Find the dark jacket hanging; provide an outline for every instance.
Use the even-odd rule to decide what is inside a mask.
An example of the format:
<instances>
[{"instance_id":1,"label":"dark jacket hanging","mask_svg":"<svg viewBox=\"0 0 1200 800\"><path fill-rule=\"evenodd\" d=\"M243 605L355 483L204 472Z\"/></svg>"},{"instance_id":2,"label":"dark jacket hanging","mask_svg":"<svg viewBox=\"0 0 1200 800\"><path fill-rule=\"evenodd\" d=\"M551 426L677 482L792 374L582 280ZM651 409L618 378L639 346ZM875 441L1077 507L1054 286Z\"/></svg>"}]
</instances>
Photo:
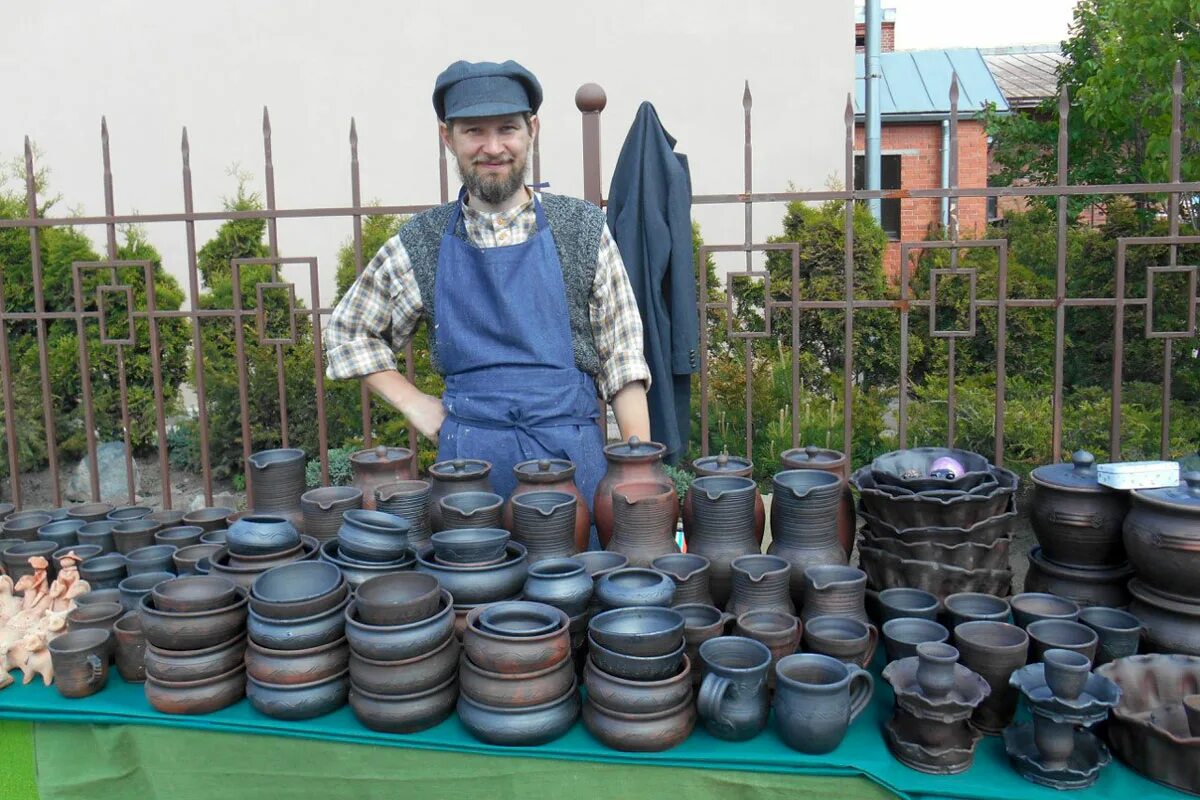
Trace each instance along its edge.
<instances>
[{"instance_id":1,"label":"dark jacket hanging","mask_svg":"<svg viewBox=\"0 0 1200 800\"><path fill-rule=\"evenodd\" d=\"M648 102L641 103L615 166L607 204L608 223L624 261L643 320L646 358L652 377L648 398L652 438L667 446L668 460L675 464L687 449L691 424L690 401L691 374L698 369L698 310L691 221L691 187L686 155L674 152L676 141L663 127L653 106Z\"/></svg>"}]
</instances>

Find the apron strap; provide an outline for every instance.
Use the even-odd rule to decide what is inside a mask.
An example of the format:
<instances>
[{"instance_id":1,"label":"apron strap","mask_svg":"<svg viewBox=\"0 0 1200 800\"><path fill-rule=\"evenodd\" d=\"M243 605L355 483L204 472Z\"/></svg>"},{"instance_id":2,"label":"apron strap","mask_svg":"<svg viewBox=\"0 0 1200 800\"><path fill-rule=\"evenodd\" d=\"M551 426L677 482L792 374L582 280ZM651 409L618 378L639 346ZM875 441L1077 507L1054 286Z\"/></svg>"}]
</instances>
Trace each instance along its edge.
<instances>
[{"instance_id":1,"label":"apron strap","mask_svg":"<svg viewBox=\"0 0 1200 800\"><path fill-rule=\"evenodd\" d=\"M447 412L447 419L463 426L470 426L492 430L513 430L516 434L519 445L526 459L534 458L535 452L530 443L535 443L544 450L555 451L555 444L543 434L545 428L564 426L592 426L596 424L595 417L564 415L534 423L528 420L520 408L514 408L509 411L506 419L483 419Z\"/></svg>"}]
</instances>

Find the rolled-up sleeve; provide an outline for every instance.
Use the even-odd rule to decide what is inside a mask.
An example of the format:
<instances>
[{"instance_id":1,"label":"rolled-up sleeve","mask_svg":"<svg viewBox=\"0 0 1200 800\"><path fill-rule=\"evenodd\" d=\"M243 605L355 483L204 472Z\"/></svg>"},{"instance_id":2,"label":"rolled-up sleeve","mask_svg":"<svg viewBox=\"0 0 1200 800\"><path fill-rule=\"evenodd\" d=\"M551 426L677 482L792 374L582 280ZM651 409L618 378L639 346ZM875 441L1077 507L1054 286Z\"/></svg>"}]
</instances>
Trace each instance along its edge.
<instances>
[{"instance_id":1,"label":"rolled-up sleeve","mask_svg":"<svg viewBox=\"0 0 1200 800\"><path fill-rule=\"evenodd\" d=\"M644 356L643 328L635 297L616 244L606 224L601 236L596 269L589 306L590 318L600 366L596 384L601 395L607 402L624 386L634 381L644 381L647 388L650 384L650 371Z\"/></svg>"},{"instance_id":2,"label":"rolled-up sleeve","mask_svg":"<svg viewBox=\"0 0 1200 800\"><path fill-rule=\"evenodd\" d=\"M334 380L358 377L396 368L395 352L405 347L420 320L423 306L409 257L397 236L386 242L339 302L331 315L325 335L327 377Z\"/></svg>"}]
</instances>

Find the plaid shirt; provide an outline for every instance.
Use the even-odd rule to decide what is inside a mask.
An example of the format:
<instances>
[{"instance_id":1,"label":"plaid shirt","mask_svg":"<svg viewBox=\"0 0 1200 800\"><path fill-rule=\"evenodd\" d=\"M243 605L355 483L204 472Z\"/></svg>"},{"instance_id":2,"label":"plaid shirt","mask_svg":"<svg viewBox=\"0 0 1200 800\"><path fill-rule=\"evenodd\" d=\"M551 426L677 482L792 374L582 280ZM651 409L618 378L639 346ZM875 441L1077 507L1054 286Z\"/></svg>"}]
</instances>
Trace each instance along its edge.
<instances>
[{"instance_id":1,"label":"plaid shirt","mask_svg":"<svg viewBox=\"0 0 1200 800\"><path fill-rule=\"evenodd\" d=\"M396 368L395 351L405 348L422 316L423 304L409 257L398 237L389 238L335 308L326 331L327 376L331 379L347 379ZM589 301L589 313L596 348L601 366L595 382L602 397L607 401L628 383L641 380L649 387L650 373L643 354L643 332L638 308L618 249L606 225L600 239L595 276ZM532 198L517 208L491 214L463 206L465 227L470 241L483 248L521 244L536 232L536 216Z\"/></svg>"}]
</instances>

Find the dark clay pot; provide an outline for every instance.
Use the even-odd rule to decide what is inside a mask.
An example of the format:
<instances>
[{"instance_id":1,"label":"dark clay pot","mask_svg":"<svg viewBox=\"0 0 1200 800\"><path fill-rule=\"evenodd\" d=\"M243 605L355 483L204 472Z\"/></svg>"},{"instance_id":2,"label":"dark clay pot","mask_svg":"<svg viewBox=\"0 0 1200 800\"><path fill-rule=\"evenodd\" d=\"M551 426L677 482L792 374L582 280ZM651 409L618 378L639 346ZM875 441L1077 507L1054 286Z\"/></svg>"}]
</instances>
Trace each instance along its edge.
<instances>
[{"instance_id":1,"label":"dark clay pot","mask_svg":"<svg viewBox=\"0 0 1200 800\"><path fill-rule=\"evenodd\" d=\"M401 558L409 546L407 521L399 517L376 511L350 510L343 513L343 521L337 536L338 554L370 563L385 563Z\"/></svg>"},{"instance_id":2,"label":"dark clay pot","mask_svg":"<svg viewBox=\"0 0 1200 800\"><path fill-rule=\"evenodd\" d=\"M112 553L116 551L112 530L119 522L105 519L87 523L77 531L77 537L81 545L96 545L101 547L103 553Z\"/></svg>"},{"instance_id":3,"label":"dark clay pot","mask_svg":"<svg viewBox=\"0 0 1200 800\"><path fill-rule=\"evenodd\" d=\"M364 564L360 562L353 562L345 560L339 553L337 540L331 540L320 545L318 556L319 560L333 564L339 568L351 587L355 588L370 578L378 575L413 569L416 562L416 555L411 549L405 551L401 559L395 562L375 565Z\"/></svg>"},{"instance_id":4,"label":"dark clay pot","mask_svg":"<svg viewBox=\"0 0 1200 800\"><path fill-rule=\"evenodd\" d=\"M644 442L633 435L628 441L609 445L604 448L605 457L608 463L606 474L598 483L593 504L594 520L601 545L606 549L613 534L615 520L613 490L618 484L630 482L648 482L672 484L664 469L663 460L666 450L665 445L653 442ZM678 498L676 494L674 501L672 520L679 515Z\"/></svg>"},{"instance_id":5,"label":"dark clay pot","mask_svg":"<svg viewBox=\"0 0 1200 800\"><path fill-rule=\"evenodd\" d=\"M79 568L81 577L90 584L93 590L117 587L128 575L125 557L117 553L108 553L86 560Z\"/></svg>"},{"instance_id":6,"label":"dark clay pot","mask_svg":"<svg viewBox=\"0 0 1200 800\"><path fill-rule=\"evenodd\" d=\"M67 509L68 518L81 520L86 524L99 521L106 519L107 515L115 508L112 504L103 502L95 502L72 506Z\"/></svg>"},{"instance_id":7,"label":"dark clay pot","mask_svg":"<svg viewBox=\"0 0 1200 800\"><path fill-rule=\"evenodd\" d=\"M98 556L102 554L102 548L97 545L76 545L61 548L53 553L51 559L55 569L62 570L62 560L70 555L77 566L90 559Z\"/></svg>"},{"instance_id":8,"label":"dark clay pot","mask_svg":"<svg viewBox=\"0 0 1200 800\"><path fill-rule=\"evenodd\" d=\"M198 574L196 566L200 559L211 557L224 547L220 544L200 544L178 548L173 555L173 561L176 572L181 576L185 575Z\"/></svg>"},{"instance_id":9,"label":"dark clay pot","mask_svg":"<svg viewBox=\"0 0 1200 800\"><path fill-rule=\"evenodd\" d=\"M361 501L361 507L367 510L377 510L376 490L381 486L399 481L415 479L417 475L417 467L413 452L407 448L379 445L372 448L357 451L350 456L352 475L352 487L358 490Z\"/></svg>"},{"instance_id":10,"label":"dark clay pot","mask_svg":"<svg viewBox=\"0 0 1200 800\"><path fill-rule=\"evenodd\" d=\"M156 545L170 545L177 548L188 547L199 543L204 531L197 526L178 526L158 531L155 535L154 540Z\"/></svg>"},{"instance_id":11,"label":"dark clay pot","mask_svg":"<svg viewBox=\"0 0 1200 800\"><path fill-rule=\"evenodd\" d=\"M229 706L246 696L246 674L244 665L239 665L225 673L209 678L186 682L169 682L157 680L148 674L145 686L146 699L154 709L162 713L177 714L206 714Z\"/></svg>"},{"instance_id":12,"label":"dark clay pot","mask_svg":"<svg viewBox=\"0 0 1200 800\"><path fill-rule=\"evenodd\" d=\"M1064 566L1045 560L1040 547L1033 547L1029 554L1029 566L1024 585L1026 591L1048 593L1070 599L1081 606L1100 606L1123 607L1129 604L1131 598L1126 585L1135 573L1133 567L1127 563L1117 567L1093 569L1081 569Z\"/></svg>"},{"instance_id":13,"label":"dark clay pot","mask_svg":"<svg viewBox=\"0 0 1200 800\"><path fill-rule=\"evenodd\" d=\"M849 459L842 453L836 450L820 448L810 445L803 448L796 448L783 452L780 457L782 467L786 470L805 469L813 469L831 473L840 477L842 485L841 498L839 505L837 520L839 542L848 556L852 550L856 523L852 493L848 484L849 472Z\"/></svg>"},{"instance_id":14,"label":"dark clay pot","mask_svg":"<svg viewBox=\"0 0 1200 800\"><path fill-rule=\"evenodd\" d=\"M409 539L414 547L423 547L429 543L431 533L430 498L432 487L429 481L417 479L390 482L376 487L374 494L376 510L402 517L410 523Z\"/></svg>"},{"instance_id":15,"label":"dark clay pot","mask_svg":"<svg viewBox=\"0 0 1200 800\"><path fill-rule=\"evenodd\" d=\"M134 575L157 572L171 572L174 568L173 555L177 548L172 545L150 545L130 552L126 555L127 571L128 575Z\"/></svg>"},{"instance_id":16,"label":"dark clay pot","mask_svg":"<svg viewBox=\"0 0 1200 800\"><path fill-rule=\"evenodd\" d=\"M140 614L131 611L117 620L113 627L113 634L115 641L115 664L119 674L126 682L135 683L144 682L146 678L145 663L146 640L143 632Z\"/></svg>"},{"instance_id":17,"label":"dark clay pot","mask_svg":"<svg viewBox=\"0 0 1200 800\"><path fill-rule=\"evenodd\" d=\"M307 683L285 685L264 683L248 677L245 694L253 707L262 714L273 718L287 720L307 720L328 714L346 704L349 690L349 674L347 669L336 675Z\"/></svg>"},{"instance_id":18,"label":"dark clay pot","mask_svg":"<svg viewBox=\"0 0 1200 800\"><path fill-rule=\"evenodd\" d=\"M442 523L442 530L481 528L495 529L500 526L503 498L491 492L456 492L442 497L438 502Z\"/></svg>"},{"instance_id":19,"label":"dark clay pot","mask_svg":"<svg viewBox=\"0 0 1200 800\"><path fill-rule=\"evenodd\" d=\"M118 506L108 513L107 519L116 521L125 522L142 519L148 517L153 513L154 509L147 506L130 506Z\"/></svg>"},{"instance_id":20,"label":"dark clay pot","mask_svg":"<svg viewBox=\"0 0 1200 800\"><path fill-rule=\"evenodd\" d=\"M111 632L107 629L84 629L63 634L49 641L48 647L54 672L54 682L60 694L69 698L88 697L105 687L108 677L108 664L113 645Z\"/></svg>"},{"instance_id":21,"label":"dark clay pot","mask_svg":"<svg viewBox=\"0 0 1200 800\"><path fill-rule=\"evenodd\" d=\"M760 642L768 647L771 652L771 668L768 672L768 686L773 688L775 681L773 672L774 666L781 659L798 651L801 639L801 628L795 616L781 612L760 610L745 613L738 617L734 625L733 634Z\"/></svg>"},{"instance_id":22,"label":"dark clay pot","mask_svg":"<svg viewBox=\"0 0 1200 800\"><path fill-rule=\"evenodd\" d=\"M127 555L135 550L153 545L155 534L162 529L162 524L152 520L144 519L135 519L127 521L123 521L112 529L112 534L117 552Z\"/></svg>"},{"instance_id":23,"label":"dark clay pot","mask_svg":"<svg viewBox=\"0 0 1200 800\"><path fill-rule=\"evenodd\" d=\"M25 541L34 541L37 537L37 532L39 528L52 522L53 518L48 514L37 512L22 512L9 516L0 527L0 532L5 538L18 539Z\"/></svg>"},{"instance_id":24,"label":"dark clay pot","mask_svg":"<svg viewBox=\"0 0 1200 800\"><path fill-rule=\"evenodd\" d=\"M414 658L433 651L453 635L454 610L450 593L443 589L439 611L432 616L416 622L393 626L375 626L364 624L358 616L356 604L352 601L345 611L345 632L354 653L376 661L400 661Z\"/></svg>"},{"instance_id":25,"label":"dark clay pot","mask_svg":"<svg viewBox=\"0 0 1200 800\"><path fill-rule=\"evenodd\" d=\"M755 610L772 610L794 615L796 610L789 592L790 566L783 558L771 555L746 555L736 559L731 563L732 579L732 592L726 608L731 614L738 615Z\"/></svg>"},{"instance_id":26,"label":"dark clay pot","mask_svg":"<svg viewBox=\"0 0 1200 800\"><path fill-rule=\"evenodd\" d=\"M176 575L164 571L138 574L130 576L120 581L117 587L120 592L122 605L129 611L133 611L139 609L143 597L147 596L156 585L165 581L174 579Z\"/></svg>"},{"instance_id":27,"label":"dark clay pot","mask_svg":"<svg viewBox=\"0 0 1200 800\"><path fill-rule=\"evenodd\" d=\"M487 606L480 606L472 610L467 616L467 622L463 637L464 653L476 666L489 671L513 674L539 671L553 665L570 656L571 648L568 616L560 610L560 626L548 633L534 636L509 636L492 633L481 628L478 622L479 616Z\"/></svg>"},{"instance_id":28,"label":"dark clay pot","mask_svg":"<svg viewBox=\"0 0 1200 800\"><path fill-rule=\"evenodd\" d=\"M301 495L305 492L305 476L306 458L303 450L292 448L259 451L251 454L247 460L247 479L248 507L257 513L276 512L290 516L299 516Z\"/></svg>"},{"instance_id":29,"label":"dark clay pot","mask_svg":"<svg viewBox=\"0 0 1200 800\"><path fill-rule=\"evenodd\" d=\"M582 714L584 726L590 734L607 747L626 752L660 752L670 749L686 740L694 728L697 714L690 696L668 709L646 713L623 713L608 708L595 701L589 692L588 702L584 704Z\"/></svg>"},{"instance_id":30,"label":"dark clay pot","mask_svg":"<svg viewBox=\"0 0 1200 800\"><path fill-rule=\"evenodd\" d=\"M685 655L679 670L673 675L656 681L631 680L619 677L603 670L589 656L584 669L584 684L587 689L589 700L607 711L629 714L656 714L673 709L681 703L692 699L692 669L690 659Z\"/></svg>"},{"instance_id":31,"label":"dark clay pot","mask_svg":"<svg viewBox=\"0 0 1200 800\"><path fill-rule=\"evenodd\" d=\"M1184 482L1177 487L1166 489L1135 490L1130 493L1132 507L1125 519L1123 539L1129 559L1143 581L1151 583L1154 589L1186 598L1200 599L1200 470L1184 473Z\"/></svg>"},{"instance_id":32,"label":"dark clay pot","mask_svg":"<svg viewBox=\"0 0 1200 800\"><path fill-rule=\"evenodd\" d=\"M524 673L507 673L485 670L477 666L468 658L463 658L459 670L460 690L463 695L478 703L503 708L521 708L549 703L563 696L575 683L575 670L571 659L564 659L541 670Z\"/></svg>"},{"instance_id":33,"label":"dark clay pot","mask_svg":"<svg viewBox=\"0 0 1200 800\"><path fill-rule=\"evenodd\" d=\"M457 604L491 603L511 597L521 591L528 574L528 561L524 546L517 542L511 541L506 545L505 558L501 563L476 566L466 566L440 563L435 560L432 546L418 552L416 570L434 576L445 589L449 590Z\"/></svg>"},{"instance_id":34,"label":"dark clay pot","mask_svg":"<svg viewBox=\"0 0 1200 800\"><path fill-rule=\"evenodd\" d=\"M51 522L38 529L37 538L41 540L57 542L59 548L71 546L78 543L77 532L85 523L80 520L67 519Z\"/></svg>"},{"instance_id":35,"label":"dark clay pot","mask_svg":"<svg viewBox=\"0 0 1200 800\"><path fill-rule=\"evenodd\" d=\"M697 477L730 477L753 478L753 462L748 459L722 453L716 456L710 456L697 459L692 462L693 471ZM765 505L756 483L754 489L754 527L755 537L760 547L764 536L765 526ZM692 498L690 488L681 505L681 513L686 537L690 533L693 517Z\"/></svg>"},{"instance_id":36,"label":"dark clay pot","mask_svg":"<svg viewBox=\"0 0 1200 800\"><path fill-rule=\"evenodd\" d=\"M1051 619L1074 621L1078 616L1080 609L1078 605L1069 599L1046 593L1027 592L1011 597L1010 604L1015 624L1022 628L1027 628L1032 623L1040 620Z\"/></svg>"},{"instance_id":37,"label":"dark clay pot","mask_svg":"<svg viewBox=\"0 0 1200 800\"><path fill-rule=\"evenodd\" d=\"M344 612L352 599L347 594L340 603L332 608L303 618L278 620L263 616L250 609L246 623L247 630L252 641L264 647L280 650L304 650L318 647L343 638L345 629Z\"/></svg>"},{"instance_id":38,"label":"dark clay pot","mask_svg":"<svg viewBox=\"0 0 1200 800\"><path fill-rule=\"evenodd\" d=\"M596 597L602 609L613 609L634 606L671 606L675 590L675 583L669 576L651 569L631 567L616 570L601 577L596 585Z\"/></svg>"},{"instance_id":39,"label":"dark clay pot","mask_svg":"<svg viewBox=\"0 0 1200 800\"><path fill-rule=\"evenodd\" d=\"M669 482L622 482L613 486L610 493L613 518L612 534L605 548L610 551L622 553L628 557L631 566L648 568L655 557L681 551L675 539L678 500L674 486Z\"/></svg>"},{"instance_id":40,"label":"dark clay pot","mask_svg":"<svg viewBox=\"0 0 1200 800\"><path fill-rule=\"evenodd\" d=\"M310 683L324 680L345 672L349 666L350 652L346 637L316 647L298 650L279 650L263 647L250 640L246 652L245 661L249 677L266 684L287 685Z\"/></svg>"},{"instance_id":41,"label":"dark clay pot","mask_svg":"<svg viewBox=\"0 0 1200 800\"><path fill-rule=\"evenodd\" d=\"M827 565L845 565L848 557L839 540L837 517L843 483L835 474L812 469L785 470L774 475L771 514L772 541L767 552L785 559L790 565L790 590L794 604L800 606L803 601L804 572L808 567Z\"/></svg>"},{"instance_id":42,"label":"dark clay pot","mask_svg":"<svg viewBox=\"0 0 1200 800\"><path fill-rule=\"evenodd\" d=\"M186 513L182 521L185 525L201 527L206 533L226 528L226 519L231 515L236 513L236 509L225 507L206 507Z\"/></svg>"},{"instance_id":43,"label":"dark clay pot","mask_svg":"<svg viewBox=\"0 0 1200 800\"><path fill-rule=\"evenodd\" d=\"M162 649L181 650L195 650L213 647L238 636L245 626L248 612L248 598L242 593L230 604L219 608L188 612L168 612L157 609L154 605L152 596L148 593L143 595L137 608L143 619L143 627L148 643Z\"/></svg>"},{"instance_id":44,"label":"dark clay pot","mask_svg":"<svg viewBox=\"0 0 1200 800\"><path fill-rule=\"evenodd\" d=\"M934 621L920 618L900 618L889 621L883 625L881 632L889 662L916 656L918 646L924 643L944 643L949 639L950 633L945 627Z\"/></svg>"},{"instance_id":45,"label":"dark clay pot","mask_svg":"<svg viewBox=\"0 0 1200 800\"><path fill-rule=\"evenodd\" d=\"M49 565L51 573L53 572L52 554L59 548L56 542L35 540L21 542L13 545L4 550L0 557L3 561L7 573L16 584L22 577L34 574L34 569L29 563L30 558L38 557L46 559Z\"/></svg>"},{"instance_id":46,"label":"dark clay pot","mask_svg":"<svg viewBox=\"0 0 1200 800\"><path fill-rule=\"evenodd\" d=\"M879 592L879 600L882 624L892 619L915 617L936 621L941 604L936 596L918 589L900 588L892 588Z\"/></svg>"},{"instance_id":47,"label":"dark clay pot","mask_svg":"<svg viewBox=\"0 0 1200 800\"><path fill-rule=\"evenodd\" d=\"M728 603L732 584L731 564L737 557L760 553L761 543L756 535L754 514L757 485L749 478L730 476L697 477L690 488L687 499L692 515L690 527L685 530L688 552L707 558L710 563L709 582L712 598L719 607Z\"/></svg>"},{"instance_id":48,"label":"dark clay pot","mask_svg":"<svg viewBox=\"0 0 1200 800\"><path fill-rule=\"evenodd\" d=\"M823 654L844 662L864 667L869 664L875 652L878 642L878 631L875 626L850 617L828 615L815 617L804 622L802 633L802 639L805 651Z\"/></svg>"},{"instance_id":49,"label":"dark clay pot","mask_svg":"<svg viewBox=\"0 0 1200 800\"><path fill-rule=\"evenodd\" d=\"M1095 630L1099 640L1096 658L1096 666L1102 665L1114 660L1137 654L1141 636L1144 627L1138 618L1128 612L1113 608L1099 607L1089 607L1081 610L1078 621Z\"/></svg>"},{"instance_id":50,"label":"dark clay pot","mask_svg":"<svg viewBox=\"0 0 1200 800\"><path fill-rule=\"evenodd\" d=\"M652 561L651 568L669 575L675 583L674 605L693 604L714 605L710 584L711 562L705 556L690 552L660 556Z\"/></svg>"},{"instance_id":51,"label":"dark clay pot","mask_svg":"<svg viewBox=\"0 0 1200 800\"><path fill-rule=\"evenodd\" d=\"M431 532L443 530L445 526L439 503L445 495L461 492L493 492L489 476L492 466L489 462L473 459L456 459L433 464L428 471L432 484L429 497Z\"/></svg>"},{"instance_id":52,"label":"dark clay pot","mask_svg":"<svg viewBox=\"0 0 1200 800\"><path fill-rule=\"evenodd\" d=\"M177 509L162 509L144 517L153 520L162 524L165 529L182 526L184 525L183 519L187 512Z\"/></svg>"},{"instance_id":53,"label":"dark clay pot","mask_svg":"<svg viewBox=\"0 0 1200 800\"><path fill-rule=\"evenodd\" d=\"M1007 622L1009 618L1010 608L1007 600L986 594L965 592L947 596L943 603L945 611L945 624L952 631L960 624L971 621L988 621Z\"/></svg>"},{"instance_id":54,"label":"dark clay pot","mask_svg":"<svg viewBox=\"0 0 1200 800\"><path fill-rule=\"evenodd\" d=\"M1033 470L1031 477L1034 487L1030 512L1030 521L1045 557L1058 564L1080 568L1120 567L1126 560L1122 531L1124 519L1129 509L1128 493L1114 490L1099 483L1093 454L1081 450L1073 454L1072 463L1043 466Z\"/></svg>"},{"instance_id":55,"label":"dark clay pot","mask_svg":"<svg viewBox=\"0 0 1200 800\"><path fill-rule=\"evenodd\" d=\"M231 554L239 556L253 556L274 554L296 547L300 542L299 532L287 517L277 515L253 514L238 519L227 529L226 542Z\"/></svg>"},{"instance_id":56,"label":"dark clay pot","mask_svg":"<svg viewBox=\"0 0 1200 800\"><path fill-rule=\"evenodd\" d=\"M523 591L524 600L544 603L560 609L572 618L586 611L590 605L594 589L593 581L580 562L572 558L555 558L541 561L530 565Z\"/></svg>"},{"instance_id":57,"label":"dark clay pot","mask_svg":"<svg viewBox=\"0 0 1200 800\"><path fill-rule=\"evenodd\" d=\"M960 664L982 676L990 688L990 693L975 710L972 717L973 724L987 735L998 735L1012 720L1017 707L1018 691L1008 683L1013 672L1026 664L1030 638L1020 627L1002 622L974 621L961 624L954 629L954 644L960 654Z\"/></svg>"},{"instance_id":58,"label":"dark clay pot","mask_svg":"<svg viewBox=\"0 0 1200 800\"><path fill-rule=\"evenodd\" d=\"M472 736L488 744L510 746L536 746L550 742L566 733L578 718L580 710L580 700L577 686L573 682L571 688L561 697L540 705L517 708L506 708L478 703L465 695L460 695L457 706L458 715L463 725Z\"/></svg>"},{"instance_id":59,"label":"dark clay pot","mask_svg":"<svg viewBox=\"0 0 1200 800\"><path fill-rule=\"evenodd\" d=\"M365 624L382 626L403 625L429 618L438 612L441 601L441 588L436 578L427 574L412 572L400 572L373 577L359 586L356 591L356 600L359 617Z\"/></svg>"},{"instance_id":60,"label":"dark clay pot","mask_svg":"<svg viewBox=\"0 0 1200 800\"><path fill-rule=\"evenodd\" d=\"M421 692L402 695L383 695L371 693L352 685L349 694L349 703L359 721L372 730L393 733L413 733L433 727L448 717L454 710L459 693L457 676L452 676L442 684Z\"/></svg>"},{"instance_id":61,"label":"dark clay pot","mask_svg":"<svg viewBox=\"0 0 1200 800\"><path fill-rule=\"evenodd\" d=\"M515 532L514 523L514 500L524 494L531 492L563 492L575 498L575 509L573 539L575 552L586 551L591 523L588 503L574 482L576 466L566 459L541 459L517 463L512 469L518 483L503 507L502 522L504 527Z\"/></svg>"},{"instance_id":62,"label":"dark clay pot","mask_svg":"<svg viewBox=\"0 0 1200 800\"><path fill-rule=\"evenodd\" d=\"M147 644L144 659L147 676L163 682L171 683L200 681L223 674L242 664L248 641L247 636L243 633L230 640L208 648L187 651L162 649Z\"/></svg>"},{"instance_id":63,"label":"dark clay pot","mask_svg":"<svg viewBox=\"0 0 1200 800\"><path fill-rule=\"evenodd\" d=\"M578 498L572 494L560 491L540 490L525 492L510 499L506 509L511 512L513 538L526 545L531 563L545 559L569 557L579 552L576 535L577 529Z\"/></svg>"},{"instance_id":64,"label":"dark clay pot","mask_svg":"<svg viewBox=\"0 0 1200 800\"><path fill-rule=\"evenodd\" d=\"M1030 640L1029 663L1041 662L1046 651L1054 649L1070 650L1085 655L1089 661L1094 661L1098 647L1098 636L1091 628L1078 622L1054 619L1035 621L1025 628Z\"/></svg>"},{"instance_id":65,"label":"dark clay pot","mask_svg":"<svg viewBox=\"0 0 1200 800\"><path fill-rule=\"evenodd\" d=\"M119 603L97 603L75 608L68 612L66 620L70 630L99 629L97 630L111 631L113 626L126 612Z\"/></svg>"},{"instance_id":66,"label":"dark clay pot","mask_svg":"<svg viewBox=\"0 0 1200 800\"><path fill-rule=\"evenodd\" d=\"M349 657L351 680L356 687L375 694L392 695L404 695L422 692L440 685L455 677L459 670L461 645L455 636L447 636L441 644L410 658L393 661L381 661L367 658L352 650Z\"/></svg>"}]
</instances>

